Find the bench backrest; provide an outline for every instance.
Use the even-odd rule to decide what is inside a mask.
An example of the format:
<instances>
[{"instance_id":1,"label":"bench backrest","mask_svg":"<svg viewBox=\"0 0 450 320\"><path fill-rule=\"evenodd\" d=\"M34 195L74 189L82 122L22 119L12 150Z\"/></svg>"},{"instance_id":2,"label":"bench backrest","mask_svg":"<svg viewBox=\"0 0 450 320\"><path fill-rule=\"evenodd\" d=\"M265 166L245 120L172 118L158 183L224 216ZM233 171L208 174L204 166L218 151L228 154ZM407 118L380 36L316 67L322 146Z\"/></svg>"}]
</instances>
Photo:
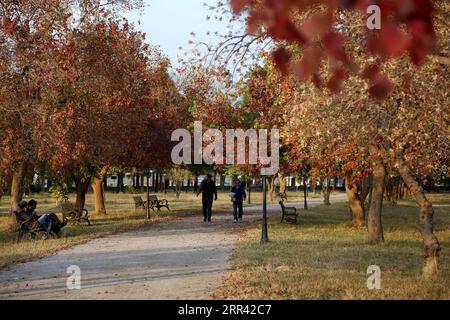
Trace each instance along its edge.
<instances>
[{"instance_id":1,"label":"bench backrest","mask_svg":"<svg viewBox=\"0 0 450 320\"><path fill-rule=\"evenodd\" d=\"M25 219L19 215L20 214L16 211L13 212L13 213L15 216L17 222L20 223L24 222L27 220Z\"/></svg>"},{"instance_id":2,"label":"bench backrest","mask_svg":"<svg viewBox=\"0 0 450 320\"><path fill-rule=\"evenodd\" d=\"M150 201L158 201L158 199L156 195L150 195L149 198Z\"/></svg>"},{"instance_id":3,"label":"bench backrest","mask_svg":"<svg viewBox=\"0 0 450 320\"><path fill-rule=\"evenodd\" d=\"M66 213L74 211L74 208L72 203L70 202L64 202L62 203L61 204L61 208L63 213Z\"/></svg>"},{"instance_id":4,"label":"bench backrest","mask_svg":"<svg viewBox=\"0 0 450 320\"><path fill-rule=\"evenodd\" d=\"M16 219L17 222L20 227L24 229L30 230L35 226L37 225L37 221L35 220L30 220L24 217L19 215L19 212L15 211L12 213L15 215Z\"/></svg>"},{"instance_id":5,"label":"bench backrest","mask_svg":"<svg viewBox=\"0 0 450 320\"><path fill-rule=\"evenodd\" d=\"M140 196L137 196L133 197L133 198L136 205L142 205L144 202Z\"/></svg>"}]
</instances>

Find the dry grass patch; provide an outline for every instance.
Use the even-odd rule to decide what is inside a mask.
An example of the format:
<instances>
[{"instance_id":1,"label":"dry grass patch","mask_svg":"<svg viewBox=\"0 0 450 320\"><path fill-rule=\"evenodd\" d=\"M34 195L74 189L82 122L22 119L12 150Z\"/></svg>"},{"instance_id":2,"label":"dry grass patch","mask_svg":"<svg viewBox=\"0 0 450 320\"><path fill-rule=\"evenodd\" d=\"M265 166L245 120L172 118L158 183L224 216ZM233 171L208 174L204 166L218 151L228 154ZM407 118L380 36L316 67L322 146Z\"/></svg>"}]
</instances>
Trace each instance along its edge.
<instances>
[{"instance_id":1,"label":"dry grass patch","mask_svg":"<svg viewBox=\"0 0 450 320\"><path fill-rule=\"evenodd\" d=\"M278 220L270 221L269 230L270 243L263 246L259 244L260 234L259 226L255 226L243 233L232 261L234 270L215 294L215 298L228 299L450 299L450 196L432 196L436 213L435 219L436 233L441 242L441 273L438 277L428 280L422 278L420 272L423 255L423 247L421 237L417 229L418 209L412 201L403 201L397 206L385 206L383 221L386 241L383 245L373 246L367 244L367 232L363 229L354 229L350 227L348 210L344 203L330 207L321 206L305 212L301 211L300 225L280 224ZM368 290L366 284L367 279L366 270L369 265L379 265L382 271L382 290Z\"/></svg>"}]
</instances>

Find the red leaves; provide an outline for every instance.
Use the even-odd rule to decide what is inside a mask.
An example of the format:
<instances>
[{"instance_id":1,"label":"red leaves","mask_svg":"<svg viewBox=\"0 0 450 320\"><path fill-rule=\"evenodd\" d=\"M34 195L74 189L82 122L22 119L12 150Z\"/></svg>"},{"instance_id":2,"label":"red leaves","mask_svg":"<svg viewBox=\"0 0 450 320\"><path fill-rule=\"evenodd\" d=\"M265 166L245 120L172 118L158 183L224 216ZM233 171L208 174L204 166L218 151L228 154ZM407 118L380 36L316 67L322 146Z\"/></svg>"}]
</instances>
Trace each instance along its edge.
<instances>
[{"instance_id":1,"label":"red leaves","mask_svg":"<svg viewBox=\"0 0 450 320\"><path fill-rule=\"evenodd\" d=\"M334 75L330 78L326 85L329 90L333 93L339 93L342 89L342 85L345 80L347 77L347 75L345 71L341 69L340 69L336 71L335 71Z\"/></svg>"},{"instance_id":2,"label":"red leaves","mask_svg":"<svg viewBox=\"0 0 450 320\"><path fill-rule=\"evenodd\" d=\"M5 18L3 21L2 25L2 29L5 34L10 36L14 33L16 26L16 21Z\"/></svg>"},{"instance_id":3,"label":"red leaves","mask_svg":"<svg viewBox=\"0 0 450 320\"><path fill-rule=\"evenodd\" d=\"M432 51L436 43L436 38L431 22L425 21L418 19L411 19L407 24L408 30L412 36L411 44L409 50L412 61L416 64L420 64L424 62L427 54Z\"/></svg>"},{"instance_id":4,"label":"red leaves","mask_svg":"<svg viewBox=\"0 0 450 320\"><path fill-rule=\"evenodd\" d=\"M386 98L393 89L394 86L387 76L383 75L380 71L378 65L374 64L367 67L363 72L362 76L366 79L370 81L372 85L368 92L375 98L381 100Z\"/></svg>"},{"instance_id":5,"label":"red leaves","mask_svg":"<svg viewBox=\"0 0 450 320\"><path fill-rule=\"evenodd\" d=\"M298 63L293 66L293 73L297 80L304 81L310 79L313 74L315 73L319 66L322 56L322 51L318 48L314 46L306 47L304 51L302 60Z\"/></svg>"},{"instance_id":6,"label":"red leaves","mask_svg":"<svg viewBox=\"0 0 450 320\"><path fill-rule=\"evenodd\" d=\"M258 29L266 30L269 36L276 41L311 46L318 39L326 50L320 57L328 56L332 69L357 70L353 66L345 49L348 40L342 35L348 31L340 29L335 17L339 15L344 15L350 10L359 10L366 14L369 5L376 4L380 5L382 27L380 31L368 31L366 37L368 41L370 53L383 58L396 58L408 52L414 64L420 64L433 49L436 42L431 17L433 13L433 6L431 0L396 0L375 2L368 0L340 0L332 1L320 0L304 1L282 0L263 0L259 1L245 0L230 0L234 13L248 13L247 29L255 33ZM308 79L319 70L318 59L305 59L293 67L293 72L298 79ZM377 78L371 91L378 97L384 96L391 90L392 84L387 78ZM285 73L287 68L286 55L283 51L278 51L273 56L278 67ZM340 74L334 74L330 80L329 87L334 91L338 89L342 80ZM315 6L321 7L324 11L312 13L308 16L308 10ZM306 15L305 21L299 23L297 19ZM402 28L406 23L407 29Z\"/></svg>"},{"instance_id":7,"label":"red leaves","mask_svg":"<svg viewBox=\"0 0 450 320\"><path fill-rule=\"evenodd\" d=\"M277 15L272 24L268 28L268 32L269 36L275 40L281 41L285 40L292 43L296 42L302 44L306 42L305 38L299 31L293 23L285 16Z\"/></svg>"},{"instance_id":8,"label":"red leaves","mask_svg":"<svg viewBox=\"0 0 450 320\"><path fill-rule=\"evenodd\" d=\"M278 48L272 53L272 57L280 71L281 71L283 75L286 75L288 71L288 66L291 56L291 54L284 48Z\"/></svg>"},{"instance_id":9,"label":"red leaves","mask_svg":"<svg viewBox=\"0 0 450 320\"><path fill-rule=\"evenodd\" d=\"M385 99L393 89L394 86L387 76L383 75L382 75L377 78L373 84L373 85L369 90L370 94L374 97L381 100Z\"/></svg>"},{"instance_id":10,"label":"red leaves","mask_svg":"<svg viewBox=\"0 0 450 320\"><path fill-rule=\"evenodd\" d=\"M391 23L383 26L380 32L380 45L382 46L384 55L392 57L397 57L404 53L408 49L410 42L408 38L404 33L400 31L398 27Z\"/></svg>"},{"instance_id":11,"label":"red leaves","mask_svg":"<svg viewBox=\"0 0 450 320\"><path fill-rule=\"evenodd\" d=\"M301 28L301 31L308 41L312 41L315 38L322 38L324 34L328 32L331 26L333 19L329 14L317 13L308 18L303 24Z\"/></svg>"},{"instance_id":12,"label":"red leaves","mask_svg":"<svg viewBox=\"0 0 450 320\"><path fill-rule=\"evenodd\" d=\"M247 0L230 0L230 4L232 9L235 14L239 14L247 6L249 1Z\"/></svg>"},{"instance_id":13,"label":"red leaves","mask_svg":"<svg viewBox=\"0 0 450 320\"><path fill-rule=\"evenodd\" d=\"M328 54L331 58L342 62L346 64L348 61L347 55L345 51L344 44L345 46L345 40L344 36L335 32L330 32L324 36L323 41L324 46Z\"/></svg>"},{"instance_id":14,"label":"red leaves","mask_svg":"<svg viewBox=\"0 0 450 320\"><path fill-rule=\"evenodd\" d=\"M364 70L362 75L363 75L364 78L369 80L373 82L374 81L376 80L380 72L379 67L377 64L373 64L371 65L370 65Z\"/></svg>"}]
</instances>

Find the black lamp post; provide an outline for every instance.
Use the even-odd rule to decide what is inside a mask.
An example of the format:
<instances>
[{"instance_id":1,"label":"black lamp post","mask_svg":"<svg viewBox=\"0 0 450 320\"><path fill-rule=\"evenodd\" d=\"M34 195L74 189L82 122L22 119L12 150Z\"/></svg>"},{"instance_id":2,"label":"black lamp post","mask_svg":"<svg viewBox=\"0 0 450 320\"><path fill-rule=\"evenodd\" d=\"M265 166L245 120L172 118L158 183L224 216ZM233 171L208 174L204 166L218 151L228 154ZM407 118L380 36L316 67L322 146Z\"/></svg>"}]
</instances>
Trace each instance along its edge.
<instances>
[{"instance_id":1,"label":"black lamp post","mask_svg":"<svg viewBox=\"0 0 450 320\"><path fill-rule=\"evenodd\" d=\"M147 219L149 219L151 218L150 213L150 179L150 174L153 173L150 169L148 172L147 170L147 190L146 188L147 193L146 210L147 215Z\"/></svg>"},{"instance_id":2,"label":"black lamp post","mask_svg":"<svg viewBox=\"0 0 450 320\"><path fill-rule=\"evenodd\" d=\"M262 230L262 234L261 243L264 244L269 242L268 235L267 216L267 183L266 176L263 176L263 215Z\"/></svg>"},{"instance_id":3,"label":"black lamp post","mask_svg":"<svg viewBox=\"0 0 450 320\"><path fill-rule=\"evenodd\" d=\"M307 210L308 210L307 199L307 172L304 168L304 170L302 170L303 183L304 187L304 209Z\"/></svg>"}]
</instances>

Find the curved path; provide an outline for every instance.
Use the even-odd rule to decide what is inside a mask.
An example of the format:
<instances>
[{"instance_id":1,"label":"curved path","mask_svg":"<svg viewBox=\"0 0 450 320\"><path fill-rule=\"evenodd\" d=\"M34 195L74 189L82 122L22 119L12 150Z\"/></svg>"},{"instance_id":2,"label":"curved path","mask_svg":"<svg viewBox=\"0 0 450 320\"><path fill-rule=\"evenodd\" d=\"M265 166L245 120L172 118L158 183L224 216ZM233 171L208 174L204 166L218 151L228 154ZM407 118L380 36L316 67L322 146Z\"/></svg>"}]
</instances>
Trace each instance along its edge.
<instances>
[{"instance_id":1,"label":"curved path","mask_svg":"<svg viewBox=\"0 0 450 320\"><path fill-rule=\"evenodd\" d=\"M217 214L211 224L200 222L198 217L185 218L169 222L158 223L143 231L124 233L99 239L61 251L53 256L36 261L17 265L5 270L0 271L0 299L156 299L208 299L220 283L221 278L229 269L229 258L241 230L261 218L261 206L246 207L246 222L239 224L232 224L230 214ZM70 265L77 265L81 271L81 290L68 290L66 283L69 276L66 272ZM279 214L279 206L269 206L268 210L274 214ZM321 204L321 199L308 200L311 205ZM339 201L343 199L342 195L336 195L331 199Z\"/></svg>"}]
</instances>

